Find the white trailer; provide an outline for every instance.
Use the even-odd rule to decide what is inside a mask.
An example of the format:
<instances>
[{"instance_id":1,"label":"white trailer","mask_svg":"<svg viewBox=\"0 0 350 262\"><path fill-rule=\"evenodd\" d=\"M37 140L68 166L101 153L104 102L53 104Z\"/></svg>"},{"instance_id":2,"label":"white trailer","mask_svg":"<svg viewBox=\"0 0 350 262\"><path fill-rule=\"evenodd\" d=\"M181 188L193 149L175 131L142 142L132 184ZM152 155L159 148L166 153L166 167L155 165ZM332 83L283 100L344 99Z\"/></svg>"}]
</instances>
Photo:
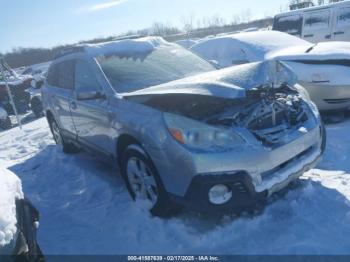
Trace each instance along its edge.
<instances>
[{"instance_id":1,"label":"white trailer","mask_svg":"<svg viewBox=\"0 0 350 262\"><path fill-rule=\"evenodd\" d=\"M279 14L274 17L273 30L282 31L315 43L327 41L350 41L350 0L326 5L301 9Z\"/></svg>"}]
</instances>

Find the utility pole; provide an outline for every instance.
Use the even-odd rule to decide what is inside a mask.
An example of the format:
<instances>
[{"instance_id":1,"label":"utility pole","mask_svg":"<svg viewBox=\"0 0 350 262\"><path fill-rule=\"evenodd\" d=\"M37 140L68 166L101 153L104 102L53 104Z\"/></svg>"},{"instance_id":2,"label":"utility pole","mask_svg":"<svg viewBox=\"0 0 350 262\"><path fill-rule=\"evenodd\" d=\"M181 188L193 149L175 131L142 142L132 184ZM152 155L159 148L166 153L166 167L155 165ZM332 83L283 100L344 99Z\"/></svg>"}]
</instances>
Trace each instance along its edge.
<instances>
[{"instance_id":1,"label":"utility pole","mask_svg":"<svg viewBox=\"0 0 350 262\"><path fill-rule=\"evenodd\" d=\"M6 68L8 72L8 66L7 66L5 61L4 58L0 57L0 72L3 79L4 80L7 91L7 93L9 97L10 103L16 116L17 121L20 127L20 129L22 129L22 125L17 111L9 85L7 77L5 73Z\"/></svg>"}]
</instances>

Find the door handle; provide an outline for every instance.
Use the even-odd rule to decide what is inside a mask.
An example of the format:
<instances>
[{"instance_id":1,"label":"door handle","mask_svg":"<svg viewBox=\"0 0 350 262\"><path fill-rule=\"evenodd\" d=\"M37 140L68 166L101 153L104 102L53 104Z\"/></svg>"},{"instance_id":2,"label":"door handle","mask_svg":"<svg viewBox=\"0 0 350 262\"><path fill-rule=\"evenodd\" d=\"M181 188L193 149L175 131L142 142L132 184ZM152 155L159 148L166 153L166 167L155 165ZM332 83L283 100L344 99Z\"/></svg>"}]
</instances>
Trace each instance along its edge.
<instances>
[{"instance_id":1,"label":"door handle","mask_svg":"<svg viewBox=\"0 0 350 262\"><path fill-rule=\"evenodd\" d=\"M304 35L304 37L313 37L315 35L313 34L306 34L308 35Z\"/></svg>"},{"instance_id":2,"label":"door handle","mask_svg":"<svg viewBox=\"0 0 350 262\"><path fill-rule=\"evenodd\" d=\"M336 32L332 33L335 35L345 34L344 33L344 31L338 31Z\"/></svg>"},{"instance_id":3,"label":"door handle","mask_svg":"<svg viewBox=\"0 0 350 262\"><path fill-rule=\"evenodd\" d=\"M77 109L77 105L75 101L71 101L70 104L70 106L72 110L76 110Z\"/></svg>"}]
</instances>

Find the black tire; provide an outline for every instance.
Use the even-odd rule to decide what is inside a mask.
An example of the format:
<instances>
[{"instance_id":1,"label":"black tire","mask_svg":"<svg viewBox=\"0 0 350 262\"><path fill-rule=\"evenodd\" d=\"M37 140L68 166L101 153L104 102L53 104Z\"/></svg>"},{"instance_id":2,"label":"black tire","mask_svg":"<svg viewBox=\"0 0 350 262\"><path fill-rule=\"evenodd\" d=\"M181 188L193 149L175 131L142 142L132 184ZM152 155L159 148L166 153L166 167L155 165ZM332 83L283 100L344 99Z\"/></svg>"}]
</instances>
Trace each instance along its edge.
<instances>
[{"instance_id":1,"label":"black tire","mask_svg":"<svg viewBox=\"0 0 350 262\"><path fill-rule=\"evenodd\" d=\"M127 170L128 164L131 159L139 159L147 166L147 170L152 174L155 180L156 184L157 199L155 204L149 209L151 214L155 216L164 217L169 217L175 214L179 209L171 202L165 189L162 182L157 170L151 160L145 152L140 146L136 145L131 145L123 152L120 163L121 173L124 180L129 193L133 200L135 201L137 200L136 195L131 185L128 175Z\"/></svg>"},{"instance_id":2,"label":"black tire","mask_svg":"<svg viewBox=\"0 0 350 262\"><path fill-rule=\"evenodd\" d=\"M8 115L5 120L0 120L0 128L4 130L10 129L12 126L11 120L10 119Z\"/></svg>"},{"instance_id":3,"label":"black tire","mask_svg":"<svg viewBox=\"0 0 350 262\"><path fill-rule=\"evenodd\" d=\"M37 97L33 97L31 100L31 109L33 112L36 118L39 118L43 116L43 108L42 101Z\"/></svg>"},{"instance_id":4,"label":"black tire","mask_svg":"<svg viewBox=\"0 0 350 262\"><path fill-rule=\"evenodd\" d=\"M52 118L49 118L49 124L51 132L53 136L54 140L57 145L61 145L64 153L71 154L79 152L79 148L77 148L74 144L67 142L67 139L63 136L60 128L56 121Z\"/></svg>"}]
</instances>

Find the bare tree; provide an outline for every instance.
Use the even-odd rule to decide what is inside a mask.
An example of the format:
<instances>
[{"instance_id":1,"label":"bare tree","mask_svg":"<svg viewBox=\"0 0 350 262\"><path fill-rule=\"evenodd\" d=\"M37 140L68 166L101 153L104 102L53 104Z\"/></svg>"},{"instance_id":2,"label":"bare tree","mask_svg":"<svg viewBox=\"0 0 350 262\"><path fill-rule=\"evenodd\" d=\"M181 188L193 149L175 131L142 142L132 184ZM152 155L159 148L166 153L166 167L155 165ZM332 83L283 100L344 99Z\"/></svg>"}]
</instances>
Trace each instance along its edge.
<instances>
[{"instance_id":1,"label":"bare tree","mask_svg":"<svg viewBox=\"0 0 350 262\"><path fill-rule=\"evenodd\" d=\"M190 35L194 29L195 17L196 16L192 13L186 16L182 16L181 18L181 21L183 25L183 29L187 35Z\"/></svg>"},{"instance_id":2,"label":"bare tree","mask_svg":"<svg viewBox=\"0 0 350 262\"><path fill-rule=\"evenodd\" d=\"M241 12L241 23L249 23L247 22L251 21L252 17L252 13L250 9L247 9Z\"/></svg>"},{"instance_id":3,"label":"bare tree","mask_svg":"<svg viewBox=\"0 0 350 262\"><path fill-rule=\"evenodd\" d=\"M239 14L234 14L236 15L233 15L231 23L233 25L237 25L241 23L241 18Z\"/></svg>"}]
</instances>

